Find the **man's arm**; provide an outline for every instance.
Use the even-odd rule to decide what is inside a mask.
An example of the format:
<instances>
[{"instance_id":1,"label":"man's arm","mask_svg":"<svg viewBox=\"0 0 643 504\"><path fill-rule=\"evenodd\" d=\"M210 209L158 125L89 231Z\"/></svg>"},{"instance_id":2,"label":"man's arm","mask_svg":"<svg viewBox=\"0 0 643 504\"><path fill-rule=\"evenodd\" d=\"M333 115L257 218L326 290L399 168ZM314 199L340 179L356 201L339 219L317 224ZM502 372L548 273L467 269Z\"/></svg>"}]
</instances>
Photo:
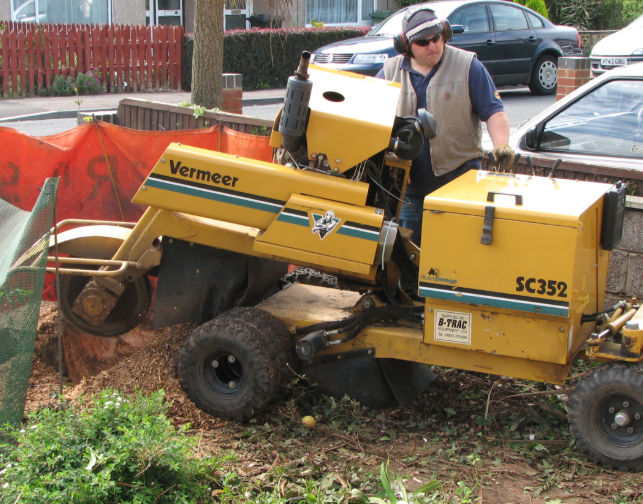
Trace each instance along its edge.
<instances>
[{"instance_id":1,"label":"man's arm","mask_svg":"<svg viewBox=\"0 0 643 504\"><path fill-rule=\"evenodd\" d=\"M488 132L494 146L494 147L500 144L507 144L509 139L510 126L507 114L503 111L499 111L489 117L486 122Z\"/></svg>"}]
</instances>

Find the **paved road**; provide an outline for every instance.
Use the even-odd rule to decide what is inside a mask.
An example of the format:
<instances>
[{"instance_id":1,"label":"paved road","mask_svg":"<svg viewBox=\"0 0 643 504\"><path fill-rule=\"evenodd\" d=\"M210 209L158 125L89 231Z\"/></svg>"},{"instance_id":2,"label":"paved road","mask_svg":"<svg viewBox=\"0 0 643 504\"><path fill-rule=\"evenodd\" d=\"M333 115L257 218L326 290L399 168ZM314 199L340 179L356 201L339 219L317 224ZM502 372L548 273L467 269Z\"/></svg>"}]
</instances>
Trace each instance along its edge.
<instances>
[{"instance_id":1,"label":"paved road","mask_svg":"<svg viewBox=\"0 0 643 504\"><path fill-rule=\"evenodd\" d=\"M555 96L533 96L527 88L513 88L500 91L510 121L511 131L515 130L519 124L534 116L555 102ZM0 123L0 126L12 127L33 136L43 136L52 135L75 127L75 119L51 119L49 120L29 121L5 123ZM274 120L281 106L279 103L274 105L248 106L243 108L244 115L265 119ZM488 139L484 146L488 148Z\"/></svg>"}]
</instances>

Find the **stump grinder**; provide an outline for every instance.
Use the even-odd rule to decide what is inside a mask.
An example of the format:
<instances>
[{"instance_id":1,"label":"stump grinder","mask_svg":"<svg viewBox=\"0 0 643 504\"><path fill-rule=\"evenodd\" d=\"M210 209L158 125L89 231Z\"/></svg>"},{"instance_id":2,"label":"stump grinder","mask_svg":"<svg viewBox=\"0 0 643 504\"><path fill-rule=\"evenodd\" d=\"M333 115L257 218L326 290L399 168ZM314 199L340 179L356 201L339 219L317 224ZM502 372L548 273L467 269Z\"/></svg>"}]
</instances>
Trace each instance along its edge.
<instances>
[{"instance_id":1,"label":"stump grinder","mask_svg":"<svg viewBox=\"0 0 643 504\"><path fill-rule=\"evenodd\" d=\"M144 319L150 303L150 277L158 278L152 320L157 328L190 321L201 324L186 341L179 355L178 371L182 387L199 408L222 419L247 420L273 400L294 369L319 385L321 392L340 397L346 394L370 407L407 406L436 378L430 366L441 366L563 385L576 358L598 362L579 382L569 400L569 421L578 445L594 462L627 470L643 470L643 313L634 299L604 310L609 257L622 235L626 186L489 171L471 171L425 198L421 249L398 223L412 159L418 156L427 137L450 134L467 143L466 133L442 129L428 112L415 117L396 117L400 85L382 80L309 66L306 52L299 67L288 82L286 98L272 131L273 163L171 143L132 200L148 207L139 221L132 224L75 220L57 223L60 258L60 308L70 324L92 335L111 337L129 331ZM283 285L288 263L323 273L303 275Z\"/></svg>"}]
</instances>

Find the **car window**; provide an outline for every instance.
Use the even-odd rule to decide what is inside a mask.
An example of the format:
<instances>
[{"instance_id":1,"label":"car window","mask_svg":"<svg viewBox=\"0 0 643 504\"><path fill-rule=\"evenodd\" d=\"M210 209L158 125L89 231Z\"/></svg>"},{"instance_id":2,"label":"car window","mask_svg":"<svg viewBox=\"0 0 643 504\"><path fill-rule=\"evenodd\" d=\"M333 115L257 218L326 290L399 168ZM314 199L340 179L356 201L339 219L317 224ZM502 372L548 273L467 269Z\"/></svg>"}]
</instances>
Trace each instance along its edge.
<instances>
[{"instance_id":1,"label":"car window","mask_svg":"<svg viewBox=\"0 0 643 504\"><path fill-rule=\"evenodd\" d=\"M401 33L403 19L407 9L399 11L392 15L377 26L367 35L369 36L394 36ZM448 18L454 7L448 2L436 2L435 4L430 6L441 19Z\"/></svg>"},{"instance_id":2,"label":"car window","mask_svg":"<svg viewBox=\"0 0 643 504\"><path fill-rule=\"evenodd\" d=\"M482 33L491 31L486 13L486 9L484 5L476 5L460 9L449 17L450 25L461 25L464 27L465 33Z\"/></svg>"},{"instance_id":3,"label":"car window","mask_svg":"<svg viewBox=\"0 0 643 504\"><path fill-rule=\"evenodd\" d=\"M496 31L511 31L528 29L527 21L521 9L502 5L489 5L493 18Z\"/></svg>"},{"instance_id":4,"label":"car window","mask_svg":"<svg viewBox=\"0 0 643 504\"><path fill-rule=\"evenodd\" d=\"M533 14L529 12L526 12L527 17L532 28L541 28L545 27L543 22L540 18Z\"/></svg>"},{"instance_id":5,"label":"car window","mask_svg":"<svg viewBox=\"0 0 643 504\"><path fill-rule=\"evenodd\" d=\"M546 123L540 144L540 150L554 150L590 154L625 157L643 159L643 80L615 80L607 83L584 96Z\"/></svg>"}]
</instances>

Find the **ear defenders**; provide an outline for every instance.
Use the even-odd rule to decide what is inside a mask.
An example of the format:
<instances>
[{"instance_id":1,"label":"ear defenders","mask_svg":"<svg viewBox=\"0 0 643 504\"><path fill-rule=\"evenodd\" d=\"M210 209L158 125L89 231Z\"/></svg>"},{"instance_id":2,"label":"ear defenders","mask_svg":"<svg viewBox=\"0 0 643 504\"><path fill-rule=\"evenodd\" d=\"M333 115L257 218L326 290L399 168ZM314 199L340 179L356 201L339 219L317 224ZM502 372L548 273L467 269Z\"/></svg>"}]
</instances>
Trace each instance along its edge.
<instances>
[{"instance_id":1,"label":"ear defenders","mask_svg":"<svg viewBox=\"0 0 643 504\"><path fill-rule=\"evenodd\" d=\"M403 31L399 34L394 36L394 47L397 52L404 55L411 56L411 47ZM449 20L438 20L442 26L442 37L445 43L451 40L453 33ZM405 13L403 25L407 24L411 17L420 10L427 10L433 12L433 10L425 7L420 7L418 8L411 8Z\"/></svg>"}]
</instances>

